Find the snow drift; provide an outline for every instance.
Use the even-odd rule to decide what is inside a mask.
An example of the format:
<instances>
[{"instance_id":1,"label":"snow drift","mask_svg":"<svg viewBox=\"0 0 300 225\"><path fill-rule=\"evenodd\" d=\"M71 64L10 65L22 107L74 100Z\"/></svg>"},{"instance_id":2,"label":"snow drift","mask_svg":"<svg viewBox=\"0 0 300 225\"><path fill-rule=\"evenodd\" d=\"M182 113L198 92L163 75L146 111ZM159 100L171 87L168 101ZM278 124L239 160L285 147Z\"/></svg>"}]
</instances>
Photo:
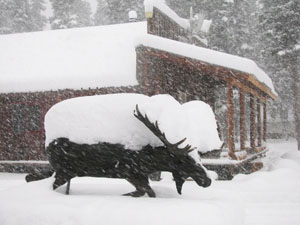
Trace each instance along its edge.
<instances>
[{"instance_id":1,"label":"snow drift","mask_svg":"<svg viewBox=\"0 0 300 225\"><path fill-rule=\"evenodd\" d=\"M61 102L53 106L46 115L45 119L46 141L46 148L53 139L61 137L67 138L71 141L81 144L95 144L101 142L106 142L114 144L122 144L126 149L138 150L149 144L154 147L163 145L159 139L151 133L145 125L135 118L134 113L137 104L141 112L147 115L152 122L158 121L160 129L165 133L168 140L172 143L187 138L185 142L180 145L181 148L189 144L202 153L221 147L221 143L217 131L217 127L214 114L210 106L203 102L199 101L192 101L181 105L172 97L168 95L158 95L151 97L139 94L110 94L106 95L72 98Z\"/></svg>"}]
</instances>

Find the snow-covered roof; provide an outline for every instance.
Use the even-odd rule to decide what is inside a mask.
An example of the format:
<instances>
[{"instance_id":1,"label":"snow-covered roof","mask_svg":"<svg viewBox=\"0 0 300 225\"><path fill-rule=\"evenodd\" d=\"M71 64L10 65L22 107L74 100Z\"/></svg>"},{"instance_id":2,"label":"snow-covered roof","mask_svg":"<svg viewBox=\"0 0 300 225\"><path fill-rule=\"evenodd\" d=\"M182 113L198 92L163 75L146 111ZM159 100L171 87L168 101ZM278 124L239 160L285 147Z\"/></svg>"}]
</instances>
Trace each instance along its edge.
<instances>
[{"instance_id":1,"label":"snow-covered roof","mask_svg":"<svg viewBox=\"0 0 300 225\"><path fill-rule=\"evenodd\" d=\"M69 88L76 89L115 86L120 86L137 85L136 74L136 62L135 41L136 37L147 33L147 29L146 22L138 22L124 24L94 27L60 30L26 33L20 34L0 35L0 93L54 90Z\"/></svg>"},{"instance_id":2,"label":"snow-covered roof","mask_svg":"<svg viewBox=\"0 0 300 225\"><path fill-rule=\"evenodd\" d=\"M146 22L131 23L84 28L48 31L18 34L4 35L0 35L0 93L21 92L29 92L64 89L68 88L73 89L136 85L138 84L136 77L136 56L135 47L139 45L146 46L206 62L212 64L251 74L259 81L263 83L270 88L272 92L276 94L271 79L252 60L184 43L147 34L147 29Z\"/></svg>"},{"instance_id":3,"label":"snow-covered roof","mask_svg":"<svg viewBox=\"0 0 300 225\"><path fill-rule=\"evenodd\" d=\"M259 68L255 62L249 59L216 51L209 49L196 46L156 36L147 34L147 35L142 36L137 39L136 46L142 45L171 53L194 59L211 64L216 65L250 74L254 76L260 82L264 84L277 96L276 92L271 79L263 70Z\"/></svg>"},{"instance_id":4,"label":"snow-covered roof","mask_svg":"<svg viewBox=\"0 0 300 225\"><path fill-rule=\"evenodd\" d=\"M146 15L148 13L153 13L153 9L154 7L158 9L166 15L173 20L184 29L188 29L190 26L190 24L188 20L180 17L170 8L168 6L165 2L164 0L144 0L145 11Z\"/></svg>"}]
</instances>

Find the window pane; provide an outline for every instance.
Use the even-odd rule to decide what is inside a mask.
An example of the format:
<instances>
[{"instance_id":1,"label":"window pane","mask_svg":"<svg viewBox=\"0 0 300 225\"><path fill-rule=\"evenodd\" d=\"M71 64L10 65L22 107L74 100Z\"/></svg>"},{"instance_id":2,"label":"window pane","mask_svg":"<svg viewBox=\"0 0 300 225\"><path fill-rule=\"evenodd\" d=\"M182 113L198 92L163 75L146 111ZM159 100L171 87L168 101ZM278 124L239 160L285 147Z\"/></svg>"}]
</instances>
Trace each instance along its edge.
<instances>
[{"instance_id":1,"label":"window pane","mask_svg":"<svg viewBox=\"0 0 300 225\"><path fill-rule=\"evenodd\" d=\"M28 130L31 131L39 131L41 128L41 115L39 106L30 106L28 109Z\"/></svg>"},{"instance_id":2,"label":"window pane","mask_svg":"<svg viewBox=\"0 0 300 225\"><path fill-rule=\"evenodd\" d=\"M20 134L25 132L25 106L21 104L15 104L17 105L13 105L12 110L11 117L12 123L12 127L14 132Z\"/></svg>"}]
</instances>

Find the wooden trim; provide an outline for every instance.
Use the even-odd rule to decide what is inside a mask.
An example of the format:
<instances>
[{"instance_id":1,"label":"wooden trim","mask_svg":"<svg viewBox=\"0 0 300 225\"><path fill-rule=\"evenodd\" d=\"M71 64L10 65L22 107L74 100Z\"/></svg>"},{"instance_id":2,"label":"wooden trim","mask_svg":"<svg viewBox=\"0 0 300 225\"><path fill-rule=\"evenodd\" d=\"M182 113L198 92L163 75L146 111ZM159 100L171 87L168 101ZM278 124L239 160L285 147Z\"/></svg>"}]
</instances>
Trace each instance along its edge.
<instances>
[{"instance_id":1,"label":"wooden trim","mask_svg":"<svg viewBox=\"0 0 300 225\"><path fill-rule=\"evenodd\" d=\"M260 147L261 147L262 143L262 130L261 121L262 123L261 118L261 104L260 99L257 99L257 146Z\"/></svg>"},{"instance_id":2,"label":"wooden trim","mask_svg":"<svg viewBox=\"0 0 300 225\"><path fill-rule=\"evenodd\" d=\"M274 100L278 99L277 98L277 97L267 86L256 79L254 75L250 74L249 75L247 80L257 87L272 98Z\"/></svg>"},{"instance_id":3,"label":"wooden trim","mask_svg":"<svg viewBox=\"0 0 300 225\"><path fill-rule=\"evenodd\" d=\"M147 32L148 34L152 34L153 33L152 28L152 19L151 18L147 18Z\"/></svg>"},{"instance_id":4,"label":"wooden trim","mask_svg":"<svg viewBox=\"0 0 300 225\"><path fill-rule=\"evenodd\" d=\"M256 154L257 153L259 153L265 150L266 148L266 146L262 146L255 149Z\"/></svg>"},{"instance_id":5,"label":"wooden trim","mask_svg":"<svg viewBox=\"0 0 300 225\"><path fill-rule=\"evenodd\" d=\"M263 103L263 141L266 142L267 130L267 108L266 103Z\"/></svg>"},{"instance_id":6,"label":"wooden trim","mask_svg":"<svg viewBox=\"0 0 300 225\"><path fill-rule=\"evenodd\" d=\"M234 78L232 82L233 82L233 86L240 87L238 88L243 88L246 92L250 93L259 98L263 101L266 101L266 96L268 96L275 100L278 98L267 86L256 79L253 75L239 71L217 65L186 57L172 53L149 47L141 45L139 47L147 49L147 54L170 60L171 61L182 64L191 66L192 68L202 72L204 71L206 72L215 79L224 81L229 78ZM240 80L243 80L247 84L249 83L263 93L261 94L252 88L251 88L244 84L242 84ZM234 74L238 72L238 75Z\"/></svg>"},{"instance_id":7,"label":"wooden trim","mask_svg":"<svg viewBox=\"0 0 300 225\"><path fill-rule=\"evenodd\" d=\"M149 91L148 88L149 83L148 74L148 64L147 55L145 55L144 58L143 76L144 77L143 82L144 80L143 85L143 94L146 94L147 95Z\"/></svg>"},{"instance_id":8,"label":"wooden trim","mask_svg":"<svg viewBox=\"0 0 300 225\"><path fill-rule=\"evenodd\" d=\"M250 96L250 145L253 151L256 147L255 140L256 135L256 131L255 126L256 128L255 121L255 102L254 98L255 98L251 93Z\"/></svg>"},{"instance_id":9,"label":"wooden trim","mask_svg":"<svg viewBox=\"0 0 300 225\"><path fill-rule=\"evenodd\" d=\"M241 89L242 89L248 93L249 93L256 97L260 99L261 101L265 102L268 100L265 97L260 94L255 90L247 86L240 81L236 79L233 79L233 85Z\"/></svg>"},{"instance_id":10,"label":"wooden trim","mask_svg":"<svg viewBox=\"0 0 300 225\"><path fill-rule=\"evenodd\" d=\"M231 158L236 160L238 158L235 156L235 152L234 135L234 111L233 92L233 87L231 82L227 82L227 115L228 133L228 146L229 150L228 154Z\"/></svg>"},{"instance_id":11,"label":"wooden trim","mask_svg":"<svg viewBox=\"0 0 300 225\"><path fill-rule=\"evenodd\" d=\"M245 150L246 134L246 126L245 109L245 95L244 90L240 88L240 148L241 150Z\"/></svg>"}]
</instances>

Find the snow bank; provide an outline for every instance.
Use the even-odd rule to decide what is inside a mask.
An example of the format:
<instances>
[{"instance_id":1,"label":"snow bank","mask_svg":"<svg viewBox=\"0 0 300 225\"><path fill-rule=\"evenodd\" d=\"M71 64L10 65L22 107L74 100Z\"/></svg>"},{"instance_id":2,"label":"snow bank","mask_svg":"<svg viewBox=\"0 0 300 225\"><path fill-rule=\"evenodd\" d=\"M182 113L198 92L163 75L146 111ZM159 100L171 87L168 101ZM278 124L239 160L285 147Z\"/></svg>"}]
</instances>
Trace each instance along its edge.
<instances>
[{"instance_id":1,"label":"snow bank","mask_svg":"<svg viewBox=\"0 0 300 225\"><path fill-rule=\"evenodd\" d=\"M172 9L168 7L164 0L144 0L145 12L147 13L153 13L153 8L155 7L165 14L166 15L173 20L184 29L189 29L190 25L189 21L178 16Z\"/></svg>"},{"instance_id":2,"label":"snow bank","mask_svg":"<svg viewBox=\"0 0 300 225\"><path fill-rule=\"evenodd\" d=\"M132 23L94 27L58 30L6 35L0 35L0 93L54 90L69 88L74 89L119 86L137 85L136 74L136 55L134 43L137 36L147 33L146 22Z\"/></svg>"},{"instance_id":3,"label":"snow bank","mask_svg":"<svg viewBox=\"0 0 300 225\"><path fill-rule=\"evenodd\" d=\"M7 225L97 225L101 224L106 225L164 225L168 224L173 225L181 225L185 224L192 225L207 224L216 225L239 225L243 224L244 214L243 209L238 202L225 196L207 195L204 189L199 187L193 182L186 183L190 193L184 197L177 195L174 182L165 184L161 183L154 184L154 190L158 194L157 198L153 199L146 197L139 198L125 197L120 195L132 191L132 187L126 180L112 179L101 179L81 178L72 180L71 195L67 196L63 193L66 187L62 187L54 192L51 187L54 179L50 178L41 181L24 184L8 190L0 191L0 196L1 202L6 203L0 205L0 225Z\"/></svg>"},{"instance_id":4,"label":"snow bank","mask_svg":"<svg viewBox=\"0 0 300 225\"><path fill-rule=\"evenodd\" d=\"M148 35L139 36L136 40L136 46L141 45L157 49L179 55L198 60L211 64L216 65L251 74L255 76L257 80L263 83L276 95L277 95L272 82L271 78L261 69L257 66L255 62L249 59L221 52L184 43L147 34Z\"/></svg>"},{"instance_id":5,"label":"snow bank","mask_svg":"<svg viewBox=\"0 0 300 225\"><path fill-rule=\"evenodd\" d=\"M133 115L137 103L141 112L148 115L149 119L153 122L158 121L161 131L165 132L167 139L172 143L178 142L186 137L187 139L180 147L190 144L201 152L206 152L221 147L221 142L218 136L215 117L209 105L200 101L194 101L186 103L182 105L169 95L159 95L151 97L139 94L113 94L107 95L73 98L59 103L53 106L48 112L45 117L46 143L46 147L54 138L64 137L68 138L72 141L78 143L95 144L99 142L118 143L123 145L129 149L138 150L149 144L153 146L162 146L161 141L142 123Z\"/></svg>"},{"instance_id":6,"label":"snow bank","mask_svg":"<svg viewBox=\"0 0 300 225\"><path fill-rule=\"evenodd\" d=\"M115 225L154 225L163 225L167 224L174 225L197 225L201 224L208 225L284 225L299 225L300 199L300 153L297 149L297 143L294 141L269 143L270 150L264 160L265 166L262 171L247 175L237 175L232 181L214 181L209 188L200 188L195 182L189 181L185 182L182 195L178 195L171 174L163 173L163 181L150 183L157 195L156 199L144 197L138 199L120 196L120 195L134 190L125 180L97 178L78 178L72 179L71 192L69 196L64 195L65 186L52 191L51 187L53 178L31 183L25 184L24 176L0 173L0 201L0 221L0 225L70 225L100 224Z\"/></svg>"}]
</instances>

